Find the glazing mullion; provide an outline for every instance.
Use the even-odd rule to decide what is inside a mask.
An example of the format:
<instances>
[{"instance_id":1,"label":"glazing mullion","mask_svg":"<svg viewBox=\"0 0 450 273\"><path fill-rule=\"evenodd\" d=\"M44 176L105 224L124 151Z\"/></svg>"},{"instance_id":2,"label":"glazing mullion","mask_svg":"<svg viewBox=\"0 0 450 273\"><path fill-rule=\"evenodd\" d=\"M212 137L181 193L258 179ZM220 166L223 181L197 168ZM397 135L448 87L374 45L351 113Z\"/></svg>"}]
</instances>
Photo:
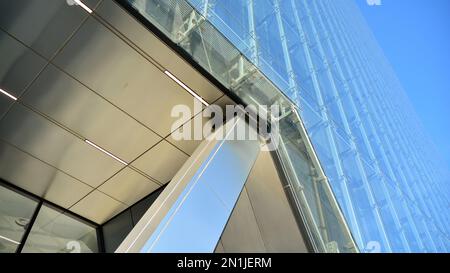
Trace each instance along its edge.
<instances>
[{"instance_id":1,"label":"glazing mullion","mask_svg":"<svg viewBox=\"0 0 450 273\"><path fill-rule=\"evenodd\" d=\"M389 145L391 141L387 140L384 142L387 143ZM392 155L395 156L395 152L391 152ZM389 124L389 123L385 121L384 124ZM383 117L386 115L380 115L379 116ZM369 66L369 64L366 66L364 67L367 67ZM369 75L374 75L373 73ZM392 147L389 149L392 150ZM369 82L371 81L366 81ZM370 89L373 90L375 89ZM376 93L375 91L374 93ZM401 168L400 169L401 171Z\"/></svg>"},{"instance_id":2,"label":"glazing mullion","mask_svg":"<svg viewBox=\"0 0 450 273\"><path fill-rule=\"evenodd\" d=\"M321 24L320 16L317 13L316 16L319 20L319 27L312 21L312 11L309 7L309 3L305 1L305 6L304 6L306 13L311 15L308 17L320 57L324 63L328 81L331 83L331 90L337 104L340 117L343 123L345 133L349 136L351 148L356 153L355 158L358 170L363 182L363 186L371 207L373 213L374 213L377 224L383 243L387 251L391 251L392 250L390 242L387 235L385 225L381 217L381 214L377 205L375 199L372 189L368 181L368 177L361 160L361 155L357 148L352 131L351 131L348 119L343 107L341 99L339 97L339 93L337 89L336 83L329 66L329 62L327 61L322 43L318 37L318 27L323 31L323 23Z\"/></svg>"},{"instance_id":3,"label":"glazing mullion","mask_svg":"<svg viewBox=\"0 0 450 273\"><path fill-rule=\"evenodd\" d=\"M401 233L401 238L403 245L406 249L406 251L410 251L410 247L408 243L407 239L401 227L401 224L393 203L387 188L385 184L386 182L383 176L381 176L383 192L388 203L388 208L394 219L395 224L397 228ZM353 111L355 115L355 123L357 123L363 137L366 146L371 158L376 158L371 144L368 137L365 129L362 125L362 122L353 99L353 95L349 93L351 92L346 84L347 89L346 90L347 94L349 97L351 106ZM334 37L335 45L338 51L343 52L343 49L339 41L337 41L336 32L333 32L330 28L329 16L324 16L324 20L328 23L329 30L328 28L327 32ZM350 68L349 61L344 57L343 63L347 71L351 76L351 78L355 78ZM381 142L378 137L375 131L372 120L369 115L369 123L372 134L377 138L377 142ZM335 62L339 73L342 80L345 81L345 79L340 62ZM318 9L317 2L313 2L313 3L322 25L324 29L325 27L322 19L319 14ZM353 87L353 91L358 95L359 95L360 90L352 80L350 83ZM329 48L331 49L333 56L337 57L336 53L332 44L330 40L327 40ZM375 160L375 166L378 173L382 172L377 160ZM387 160L386 154L382 153L384 160ZM321 11L323 15L324 11L321 5ZM390 163L388 166L390 167Z\"/></svg>"},{"instance_id":4,"label":"glazing mullion","mask_svg":"<svg viewBox=\"0 0 450 273\"><path fill-rule=\"evenodd\" d=\"M302 41L303 50L305 54L308 67L310 71L315 93L318 100L318 103L321 107L321 118L328 124L325 129L329 146L331 150L335 168L340 180L339 183L343 194L347 212L354 237L360 247L363 245L363 240L357 218L355 209L352 202L352 198L348 186L348 180L344 172L343 167L339 158L339 153L337 150L337 144L334 135L330 126L329 127L330 122L325 108L323 107L324 103L321 93L321 88L316 72L308 45L306 41ZM306 37L298 12L295 2L295 0L291 0L291 6L292 4L297 30L301 37Z\"/></svg>"}]
</instances>

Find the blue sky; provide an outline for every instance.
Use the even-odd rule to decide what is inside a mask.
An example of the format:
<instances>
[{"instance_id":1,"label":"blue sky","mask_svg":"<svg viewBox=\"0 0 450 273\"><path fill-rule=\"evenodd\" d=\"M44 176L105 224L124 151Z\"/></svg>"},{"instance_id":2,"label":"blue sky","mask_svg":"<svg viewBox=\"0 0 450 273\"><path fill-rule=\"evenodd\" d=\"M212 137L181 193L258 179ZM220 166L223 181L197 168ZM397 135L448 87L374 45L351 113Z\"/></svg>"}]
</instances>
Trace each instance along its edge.
<instances>
[{"instance_id":1,"label":"blue sky","mask_svg":"<svg viewBox=\"0 0 450 273\"><path fill-rule=\"evenodd\" d=\"M369 6L365 0L356 0L374 34L389 60L413 104L419 117L428 133L446 160L446 165L450 170L450 0L381 0L381 6Z\"/></svg>"}]
</instances>

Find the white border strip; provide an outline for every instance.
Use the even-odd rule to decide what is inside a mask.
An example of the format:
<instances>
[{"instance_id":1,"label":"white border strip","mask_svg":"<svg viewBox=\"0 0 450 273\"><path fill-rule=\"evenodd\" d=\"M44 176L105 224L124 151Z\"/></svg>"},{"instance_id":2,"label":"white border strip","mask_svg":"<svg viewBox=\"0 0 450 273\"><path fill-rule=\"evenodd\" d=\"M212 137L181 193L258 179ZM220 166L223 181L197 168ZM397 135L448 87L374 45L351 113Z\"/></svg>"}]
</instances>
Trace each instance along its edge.
<instances>
[{"instance_id":1,"label":"white border strip","mask_svg":"<svg viewBox=\"0 0 450 273\"><path fill-rule=\"evenodd\" d=\"M91 13L94 11L91 9L80 0L74 0L74 2L80 6L89 13Z\"/></svg>"},{"instance_id":2,"label":"white border strip","mask_svg":"<svg viewBox=\"0 0 450 273\"><path fill-rule=\"evenodd\" d=\"M2 89L0 89L0 92L12 99L16 101L18 100L17 97L14 96L10 94Z\"/></svg>"},{"instance_id":3,"label":"white border strip","mask_svg":"<svg viewBox=\"0 0 450 273\"><path fill-rule=\"evenodd\" d=\"M10 242L17 245L20 245L20 243L16 241L0 235L0 239L2 239L6 241Z\"/></svg>"},{"instance_id":4,"label":"white border strip","mask_svg":"<svg viewBox=\"0 0 450 273\"><path fill-rule=\"evenodd\" d=\"M163 72L174 81L187 91L197 99L203 103L204 105L209 106L209 103L204 100L204 99L191 89L185 84L177 78L170 72L166 70L166 71Z\"/></svg>"},{"instance_id":5,"label":"white border strip","mask_svg":"<svg viewBox=\"0 0 450 273\"><path fill-rule=\"evenodd\" d=\"M87 139L85 139L85 142L90 145L106 154L111 157L123 164L127 166L128 165L129 165L128 163L121 159L109 152L92 142Z\"/></svg>"}]
</instances>

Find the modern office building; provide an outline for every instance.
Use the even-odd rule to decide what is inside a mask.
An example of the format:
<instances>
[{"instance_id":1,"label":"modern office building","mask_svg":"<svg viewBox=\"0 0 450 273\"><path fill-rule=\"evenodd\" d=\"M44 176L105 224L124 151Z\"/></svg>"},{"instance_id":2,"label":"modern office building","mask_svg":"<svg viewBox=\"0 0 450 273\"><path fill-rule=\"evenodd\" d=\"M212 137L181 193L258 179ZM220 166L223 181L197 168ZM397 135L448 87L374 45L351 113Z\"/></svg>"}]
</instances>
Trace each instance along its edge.
<instances>
[{"instance_id":1,"label":"modern office building","mask_svg":"<svg viewBox=\"0 0 450 273\"><path fill-rule=\"evenodd\" d=\"M353 0L47 0L0 0L0 248L2 252L450 252L450 183L448 173L421 126L405 93L366 24ZM219 119L211 109L228 111L233 105L241 105L236 114L219 117L224 125L214 125L209 137L197 132L195 124ZM180 131L194 138L179 138ZM241 129L249 134L238 140Z\"/></svg>"}]
</instances>

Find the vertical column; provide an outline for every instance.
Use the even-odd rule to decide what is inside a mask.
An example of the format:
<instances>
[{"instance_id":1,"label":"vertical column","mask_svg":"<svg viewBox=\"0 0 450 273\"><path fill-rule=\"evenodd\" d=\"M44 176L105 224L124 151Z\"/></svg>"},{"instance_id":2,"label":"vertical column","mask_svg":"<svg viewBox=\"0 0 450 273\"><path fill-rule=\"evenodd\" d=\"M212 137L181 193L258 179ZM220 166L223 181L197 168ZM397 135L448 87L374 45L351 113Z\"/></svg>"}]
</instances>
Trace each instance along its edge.
<instances>
[{"instance_id":1,"label":"vertical column","mask_svg":"<svg viewBox=\"0 0 450 273\"><path fill-rule=\"evenodd\" d=\"M255 14L254 9L255 5L254 4L254 0L248 0L248 20L249 30L251 49L251 60L255 66L259 67L259 52L257 36L255 21Z\"/></svg>"},{"instance_id":2,"label":"vertical column","mask_svg":"<svg viewBox=\"0 0 450 273\"><path fill-rule=\"evenodd\" d=\"M242 135L243 129L250 135L257 135L256 131L247 124L243 118L239 116L231 120L221 128L217 128L213 136L202 143L178 172L172 180L118 248L116 252L213 252L219 240L223 230L229 218L260 151L260 144L258 140L235 140L236 135ZM224 138L218 136L225 130Z\"/></svg>"},{"instance_id":3,"label":"vertical column","mask_svg":"<svg viewBox=\"0 0 450 273\"><path fill-rule=\"evenodd\" d=\"M278 30L280 36L280 40L282 44L283 55L286 68L288 74L289 82L289 87L292 95L291 99L296 102L298 101L297 95L299 90L296 83L295 78L295 74L292 65L289 49L288 43L285 31L284 24L281 13L281 8L279 0L274 0L274 10L277 22Z\"/></svg>"}]
</instances>

